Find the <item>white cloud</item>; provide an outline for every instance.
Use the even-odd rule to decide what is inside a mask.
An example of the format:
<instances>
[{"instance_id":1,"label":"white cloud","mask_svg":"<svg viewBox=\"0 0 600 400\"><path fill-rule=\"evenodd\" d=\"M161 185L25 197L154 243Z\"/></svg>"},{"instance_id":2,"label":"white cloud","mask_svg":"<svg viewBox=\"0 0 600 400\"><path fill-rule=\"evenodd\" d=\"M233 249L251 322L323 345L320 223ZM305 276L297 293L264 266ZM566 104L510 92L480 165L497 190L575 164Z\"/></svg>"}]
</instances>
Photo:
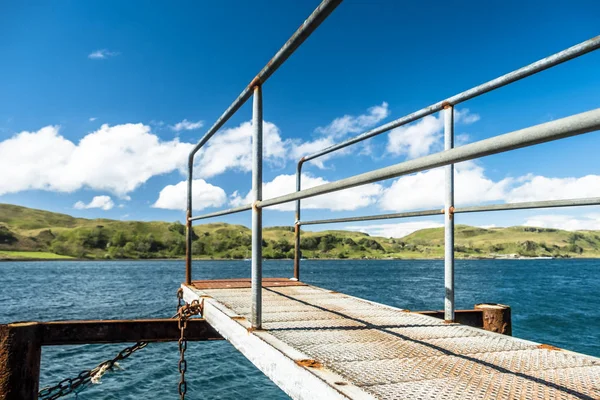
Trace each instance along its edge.
<instances>
[{"instance_id":1,"label":"white cloud","mask_svg":"<svg viewBox=\"0 0 600 400\"><path fill-rule=\"evenodd\" d=\"M498 226L495 224L488 224L486 225L477 225L481 228L486 229L496 228Z\"/></svg>"},{"instance_id":2,"label":"white cloud","mask_svg":"<svg viewBox=\"0 0 600 400\"><path fill-rule=\"evenodd\" d=\"M76 144L60 135L58 126L45 127L36 132L22 132L0 143L0 171L11 171L0 182L0 194L11 193L33 189L63 192L71 192L86 187L97 190L112 192L121 197L134 190L153 176L171 172L178 169L184 170L189 152L194 145L187 143L182 143L175 139L171 141L162 141L155 135L151 133L149 127L141 124L127 124L112 126L104 124L96 131L85 136Z\"/></svg>"},{"instance_id":3,"label":"white cloud","mask_svg":"<svg viewBox=\"0 0 600 400\"><path fill-rule=\"evenodd\" d=\"M589 175L581 177L553 178L531 175L531 174L516 178L506 178L496 181L486 176L484 168L471 161L455 164L455 205L460 206L493 202L509 203L595 197L600 197L600 175ZM404 211L439 207L443 207L445 176L444 167L401 177L395 180L390 187L385 189L379 203L380 208L385 210Z\"/></svg>"},{"instance_id":4,"label":"white cloud","mask_svg":"<svg viewBox=\"0 0 600 400\"><path fill-rule=\"evenodd\" d=\"M380 105L374 106L368 109L366 114L362 114L357 116L346 115L335 119L328 125L324 127L318 127L315 131L319 134L338 139L343 137L351 133L362 133L364 130L374 126L390 115L387 102L384 102Z\"/></svg>"},{"instance_id":5,"label":"white cloud","mask_svg":"<svg viewBox=\"0 0 600 400\"><path fill-rule=\"evenodd\" d=\"M388 140L387 151L395 155L399 155L406 154L409 158L414 158L428 154L434 143L438 143L442 137L443 118L430 115L423 118L416 123L409 125L396 128L391 131L388 136Z\"/></svg>"},{"instance_id":6,"label":"white cloud","mask_svg":"<svg viewBox=\"0 0 600 400\"><path fill-rule=\"evenodd\" d=\"M461 123L467 125L471 124L480 120L480 116L479 115L475 113L471 113L469 109L467 108L463 108L465 109L455 109L454 114L455 123Z\"/></svg>"},{"instance_id":7,"label":"white cloud","mask_svg":"<svg viewBox=\"0 0 600 400\"><path fill-rule=\"evenodd\" d=\"M105 59L119 55L120 53L107 50L108 49L101 49L93 52L88 55L88 58L93 59Z\"/></svg>"},{"instance_id":8,"label":"white cloud","mask_svg":"<svg viewBox=\"0 0 600 400\"><path fill-rule=\"evenodd\" d=\"M291 146L290 151L290 156L295 160L331 146L338 142L349 134L354 134L361 133L374 126L389 116L388 103L384 102L380 105L376 105L368 109L366 114L362 114L357 116L346 115L335 119L328 125L324 127L318 127L315 131L319 136L314 140L305 142L299 141L294 141ZM349 153L350 149L343 149L310 161L310 163L322 169L326 168L324 162L333 157Z\"/></svg>"},{"instance_id":9,"label":"white cloud","mask_svg":"<svg viewBox=\"0 0 600 400\"><path fill-rule=\"evenodd\" d=\"M573 177L563 178L550 178L542 176L527 175L518 179L519 185L514 187L507 193L506 200L510 202L518 202L565 199L575 198L600 197L600 175L589 175L578 178Z\"/></svg>"},{"instance_id":10,"label":"white cloud","mask_svg":"<svg viewBox=\"0 0 600 400\"><path fill-rule=\"evenodd\" d=\"M203 121L199 121L193 122L186 119L182 120L184 121L179 122L172 126L170 128L174 131L178 132L184 130L193 130L201 128L204 124L204 122Z\"/></svg>"},{"instance_id":11,"label":"white cloud","mask_svg":"<svg viewBox=\"0 0 600 400\"><path fill-rule=\"evenodd\" d=\"M445 173L443 167L401 177L395 180L390 187L385 189L380 201L380 207L385 210L402 211L442 207L444 202L444 181ZM509 178L496 182L486 177L484 169L473 162L468 161L455 165L455 205L475 204L492 201L500 201L504 199L507 186L513 181Z\"/></svg>"},{"instance_id":12,"label":"white cloud","mask_svg":"<svg viewBox=\"0 0 600 400\"><path fill-rule=\"evenodd\" d=\"M103 210L109 210L114 207L114 203L110 196L103 195L101 196L95 196L90 203L86 204L81 201L76 202L73 207L76 209L84 209L99 208Z\"/></svg>"},{"instance_id":13,"label":"white cloud","mask_svg":"<svg viewBox=\"0 0 600 400\"><path fill-rule=\"evenodd\" d=\"M219 207L226 203L227 197L223 189L208 183L202 179L194 179L192 183L192 202L194 210L200 210L211 207ZM179 210L186 210L187 196L187 181L182 181L174 185L169 185L163 188L159 194L159 197L152 207L157 208Z\"/></svg>"},{"instance_id":14,"label":"white cloud","mask_svg":"<svg viewBox=\"0 0 600 400\"><path fill-rule=\"evenodd\" d=\"M233 170L245 172L252 171L252 154L251 150L252 126L251 122L244 122L240 126L223 130L217 133L196 156L196 174L201 177L212 177L228 170ZM263 160L272 164L278 165L284 163L287 155L287 144L281 140L279 128L275 124L263 121Z\"/></svg>"},{"instance_id":15,"label":"white cloud","mask_svg":"<svg viewBox=\"0 0 600 400\"><path fill-rule=\"evenodd\" d=\"M302 143L297 143L292 145L290 154L293 160L298 160L304 156L309 155L326 148L332 146L336 142L330 137L324 137L316 140ZM331 154L322 156L310 161L314 165L321 169L325 168L324 162L331 158ZM344 150L342 150L335 153L334 154L340 155Z\"/></svg>"},{"instance_id":16,"label":"white cloud","mask_svg":"<svg viewBox=\"0 0 600 400\"><path fill-rule=\"evenodd\" d=\"M527 226L550 228L560 229L572 231L577 230L600 230L600 213L593 214L589 214L579 217L568 215L553 214L551 215L538 215L527 218L524 225Z\"/></svg>"},{"instance_id":17,"label":"white cloud","mask_svg":"<svg viewBox=\"0 0 600 400\"><path fill-rule=\"evenodd\" d=\"M91 122L93 122L98 119L95 117L90 117L89 120Z\"/></svg>"},{"instance_id":18,"label":"white cloud","mask_svg":"<svg viewBox=\"0 0 600 400\"><path fill-rule=\"evenodd\" d=\"M378 224L358 226L344 226L345 230L355 231L367 233L372 236L400 238L422 229L443 227L443 224L431 221L417 221L413 222L399 223Z\"/></svg>"},{"instance_id":19,"label":"white cloud","mask_svg":"<svg viewBox=\"0 0 600 400\"><path fill-rule=\"evenodd\" d=\"M354 210L371 205L376 202L382 191L382 186L378 184L370 184L359 187L347 189L342 191L327 194L302 200L302 209L325 209L336 211ZM296 180L295 175L279 175L271 181L263 184L263 200L290 193L295 191ZM302 188L306 189L328 183L328 181L320 177L314 177L308 174L302 174ZM230 202L232 206L238 206L252 203L252 197L250 191L242 198L236 191L232 196ZM282 211L289 211L295 209L295 203L292 202L268 208Z\"/></svg>"},{"instance_id":20,"label":"white cloud","mask_svg":"<svg viewBox=\"0 0 600 400\"><path fill-rule=\"evenodd\" d=\"M430 153L436 146L442 148L443 130L444 123L443 116L443 111L436 116L430 115L425 117L414 123L393 129L388 135L387 151L394 155L405 155L411 158L423 156ZM455 110L454 114L455 124L472 124L480 119L479 115L471 113L468 108L460 110ZM457 135L457 138L463 139L462 135Z\"/></svg>"}]
</instances>

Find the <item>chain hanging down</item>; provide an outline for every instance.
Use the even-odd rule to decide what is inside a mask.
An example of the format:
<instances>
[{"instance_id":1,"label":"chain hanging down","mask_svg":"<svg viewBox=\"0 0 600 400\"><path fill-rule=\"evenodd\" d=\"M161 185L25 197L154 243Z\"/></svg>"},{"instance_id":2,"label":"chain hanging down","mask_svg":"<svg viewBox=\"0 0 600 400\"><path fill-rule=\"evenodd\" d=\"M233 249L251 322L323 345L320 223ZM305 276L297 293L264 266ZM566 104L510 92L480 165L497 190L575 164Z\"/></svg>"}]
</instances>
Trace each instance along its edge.
<instances>
[{"instance_id":1,"label":"chain hanging down","mask_svg":"<svg viewBox=\"0 0 600 400\"><path fill-rule=\"evenodd\" d=\"M185 374L187 370L187 362L185 359L185 352L187 348L187 341L185 335L185 331L187 327L187 322L191 316L201 314L202 310L202 304L197 300L193 300L190 304L186 304L183 300L183 290L180 288L177 293L179 301L178 314L178 325L180 332L180 338L178 342L180 357L178 367L180 375L180 379L178 387L179 395L181 400L184 400L187 392L187 383L185 379Z\"/></svg>"}]
</instances>

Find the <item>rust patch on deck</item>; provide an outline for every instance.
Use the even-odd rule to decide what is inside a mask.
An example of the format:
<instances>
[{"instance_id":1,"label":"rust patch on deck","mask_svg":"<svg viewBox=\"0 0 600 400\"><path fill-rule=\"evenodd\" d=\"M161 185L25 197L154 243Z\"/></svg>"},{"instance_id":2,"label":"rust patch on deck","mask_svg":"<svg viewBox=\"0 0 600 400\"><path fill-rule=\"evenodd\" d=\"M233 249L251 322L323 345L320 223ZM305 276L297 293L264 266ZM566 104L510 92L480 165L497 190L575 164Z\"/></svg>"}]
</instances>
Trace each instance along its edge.
<instances>
[{"instance_id":1,"label":"rust patch on deck","mask_svg":"<svg viewBox=\"0 0 600 400\"><path fill-rule=\"evenodd\" d=\"M192 281L191 285L195 288L200 290L205 289L226 289L247 288L251 288L251 282L250 278L238 278L234 279L206 280ZM306 284L298 281L291 280L287 278L262 278L262 287L276 287L299 286L306 286Z\"/></svg>"},{"instance_id":2,"label":"rust patch on deck","mask_svg":"<svg viewBox=\"0 0 600 400\"><path fill-rule=\"evenodd\" d=\"M541 344L537 346L539 347L537 348L542 349L558 351L560 351L563 349L547 344Z\"/></svg>"},{"instance_id":3,"label":"rust patch on deck","mask_svg":"<svg viewBox=\"0 0 600 400\"><path fill-rule=\"evenodd\" d=\"M323 364L320 362L316 360L312 359L300 359L302 360L297 360L295 361L297 365L305 367L314 368L323 368Z\"/></svg>"}]
</instances>

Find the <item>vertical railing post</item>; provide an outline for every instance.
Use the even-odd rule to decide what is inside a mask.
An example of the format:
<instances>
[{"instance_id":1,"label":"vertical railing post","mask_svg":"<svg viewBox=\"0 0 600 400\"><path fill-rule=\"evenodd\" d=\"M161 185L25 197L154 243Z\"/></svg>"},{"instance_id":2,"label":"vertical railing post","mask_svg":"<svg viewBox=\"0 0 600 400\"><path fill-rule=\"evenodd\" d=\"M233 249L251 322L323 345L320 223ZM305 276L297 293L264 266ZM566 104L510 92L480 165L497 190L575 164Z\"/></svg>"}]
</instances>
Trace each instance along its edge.
<instances>
[{"instance_id":1,"label":"vertical railing post","mask_svg":"<svg viewBox=\"0 0 600 400\"><path fill-rule=\"evenodd\" d=\"M261 329L262 321L262 210L258 208L256 203L262 199L262 168L263 146L263 117L262 90L259 83L254 88L252 125L253 129L252 142L252 193L253 197L252 218L252 265L251 284L252 298L251 323L253 328L257 329Z\"/></svg>"},{"instance_id":2,"label":"vertical railing post","mask_svg":"<svg viewBox=\"0 0 600 400\"><path fill-rule=\"evenodd\" d=\"M192 219L192 194L193 172L193 155L190 155L188 162L188 171L187 194L186 230L186 249L185 272L185 283L189 285L192 280L192 253L193 231L191 217Z\"/></svg>"},{"instance_id":3,"label":"vertical railing post","mask_svg":"<svg viewBox=\"0 0 600 400\"><path fill-rule=\"evenodd\" d=\"M454 183L454 165L450 164L445 167L445 200L444 204L445 226L445 256L444 260L445 272L445 310L444 317L446 321L454 321L455 317L455 303L454 299L455 295L454 280ZM452 105L446 105L444 108L444 149L449 150L453 148L454 136L454 109Z\"/></svg>"},{"instance_id":4,"label":"vertical railing post","mask_svg":"<svg viewBox=\"0 0 600 400\"><path fill-rule=\"evenodd\" d=\"M300 245L300 236L301 234L300 229L301 207L301 200L296 200L296 206L294 230L295 235L294 262L294 275L293 279L299 281L300 279L300 260L301 256ZM301 191L301 176L302 166L304 162L304 157L299 160L297 165L296 180L296 191Z\"/></svg>"}]
</instances>

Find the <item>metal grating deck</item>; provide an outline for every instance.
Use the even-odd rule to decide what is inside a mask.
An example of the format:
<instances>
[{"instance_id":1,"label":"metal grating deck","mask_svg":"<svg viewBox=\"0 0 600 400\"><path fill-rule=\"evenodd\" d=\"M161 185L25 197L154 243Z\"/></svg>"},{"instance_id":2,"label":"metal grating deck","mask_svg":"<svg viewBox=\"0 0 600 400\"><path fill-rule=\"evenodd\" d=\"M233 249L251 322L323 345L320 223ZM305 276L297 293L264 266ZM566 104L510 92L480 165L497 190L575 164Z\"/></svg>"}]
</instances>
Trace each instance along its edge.
<instances>
[{"instance_id":1,"label":"metal grating deck","mask_svg":"<svg viewBox=\"0 0 600 400\"><path fill-rule=\"evenodd\" d=\"M439 319L409 312L308 285L275 279L269 281L263 289L263 331L252 331L249 325L251 297L250 286L237 283L224 288L222 283L195 282L193 286L184 287L186 301L203 297L205 319L289 395L298 399L334 398L373 399L470 399L527 399L600 399L600 359L571 352L544 348L539 344L456 324L447 324Z\"/></svg>"}]
</instances>

